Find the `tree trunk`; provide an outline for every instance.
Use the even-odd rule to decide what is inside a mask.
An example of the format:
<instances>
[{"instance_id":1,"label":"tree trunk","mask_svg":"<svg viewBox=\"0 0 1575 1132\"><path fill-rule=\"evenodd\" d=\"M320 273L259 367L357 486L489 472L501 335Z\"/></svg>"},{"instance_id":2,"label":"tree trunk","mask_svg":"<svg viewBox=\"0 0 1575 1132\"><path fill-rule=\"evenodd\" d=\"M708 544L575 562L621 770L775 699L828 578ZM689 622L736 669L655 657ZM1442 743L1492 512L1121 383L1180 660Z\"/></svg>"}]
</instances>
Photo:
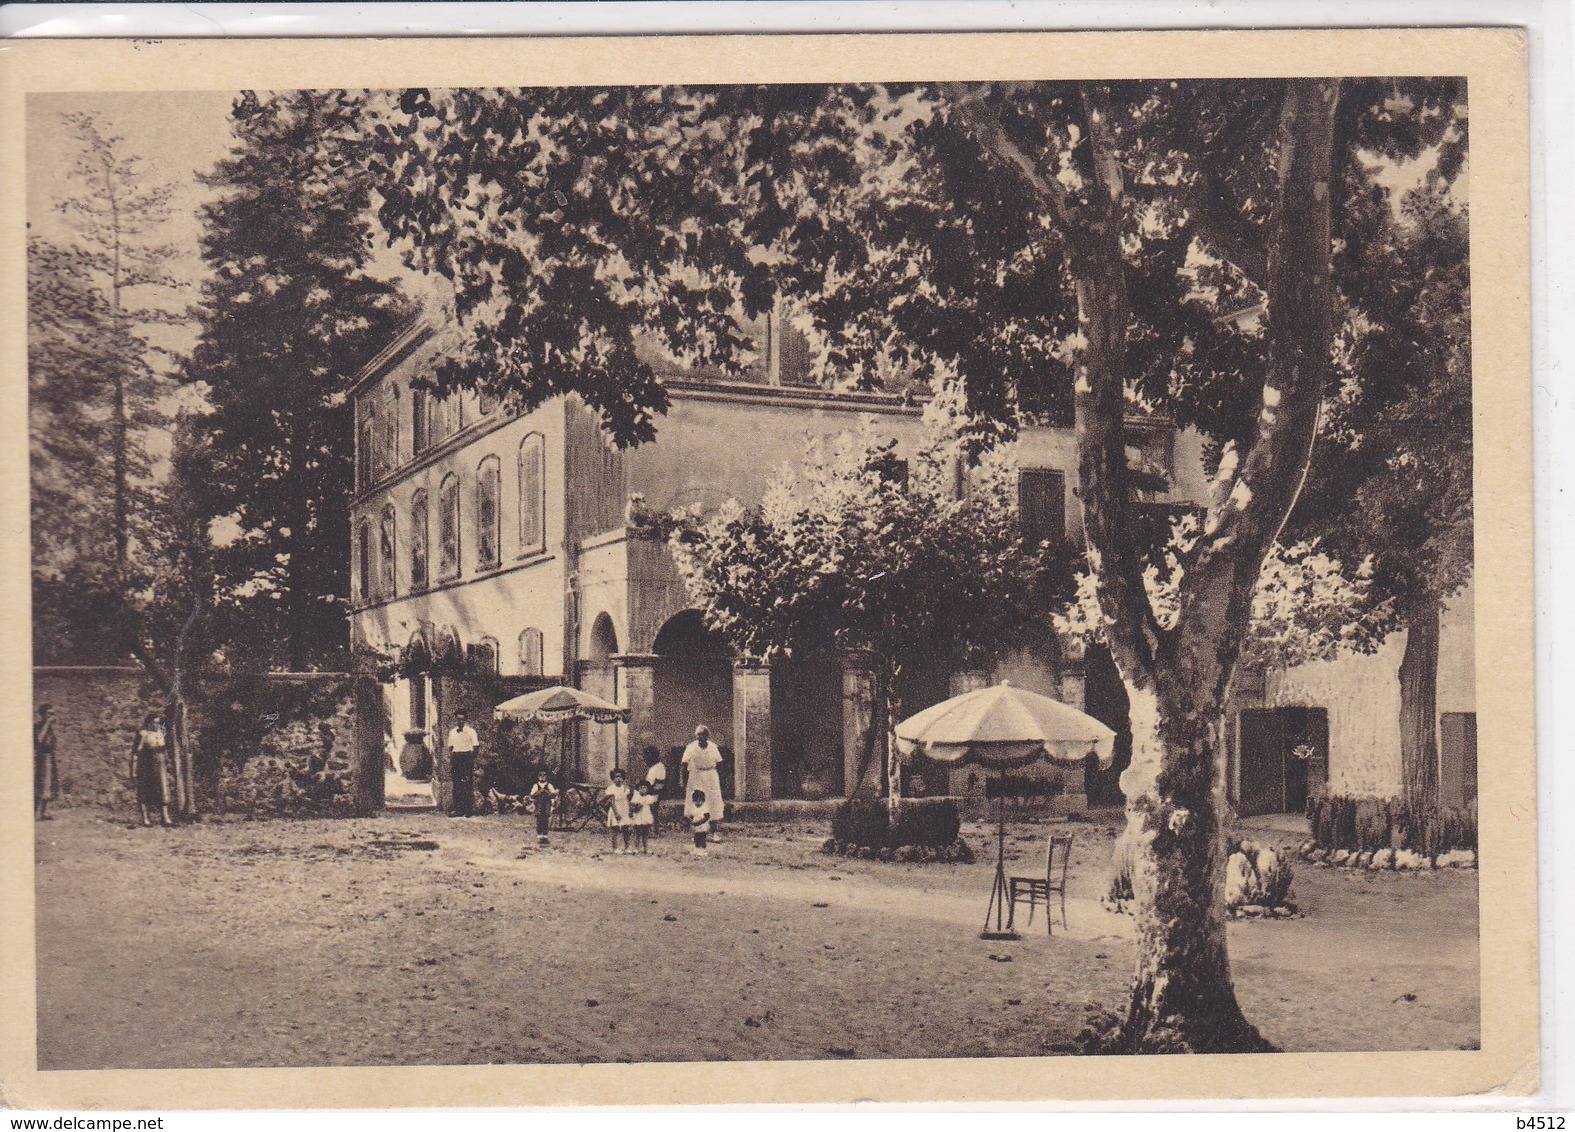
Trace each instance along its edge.
<instances>
[{"instance_id":1,"label":"tree trunk","mask_svg":"<svg viewBox=\"0 0 1575 1132\"><path fill-rule=\"evenodd\" d=\"M1128 802L1123 848L1131 865L1137 933L1137 967L1127 1015L1109 1052L1250 1052L1274 1049L1245 1018L1235 997L1226 945L1222 819L1225 809L1222 751L1216 746L1218 705L1190 702L1174 688L1162 690L1145 682L1127 680L1133 738L1132 763L1120 778Z\"/></svg>"},{"instance_id":2,"label":"tree trunk","mask_svg":"<svg viewBox=\"0 0 1575 1132\"><path fill-rule=\"evenodd\" d=\"M1128 837L1138 915L1137 968L1128 1017L1114 1036L1116 1051L1244 1052L1270 1048L1242 1015L1231 984L1224 924L1223 765L1216 739L1228 687L1248 624L1259 571L1300 491L1311 456L1321 398L1329 375L1333 337L1330 188L1339 80L1295 79L1285 82L1275 174L1278 186L1262 280L1268 300L1269 363L1255 437L1244 456L1231 445L1213 484L1214 494L1197 543L1185 559L1175 623L1162 624L1149 600L1133 529L1125 433L1128 337L1132 321L1120 236L1129 208L1108 89L1096 82L1083 86L1079 132L1088 139L1087 192L1077 197L1016 145L989 109L958 87L958 108L984 146L1020 175L1058 222L1074 284L1082 339L1075 363L1074 406L1078 447L1078 493L1099 606L1108 623L1104 635L1129 692L1134 758L1121 780L1128 799Z\"/></svg>"},{"instance_id":3,"label":"tree trunk","mask_svg":"<svg viewBox=\"0 0 1575 1132\"><path fill-rule=\"evenodd\" d=\"M1440 604L1428 595L1409 604L1404 618L1407 635L1405 650L1399 670L1400 696L1399 716L1403 801L1410 812L1420 817L1438 804L1437 696L1436 691L1440 628Z\"/></svg>"}]
</instances>

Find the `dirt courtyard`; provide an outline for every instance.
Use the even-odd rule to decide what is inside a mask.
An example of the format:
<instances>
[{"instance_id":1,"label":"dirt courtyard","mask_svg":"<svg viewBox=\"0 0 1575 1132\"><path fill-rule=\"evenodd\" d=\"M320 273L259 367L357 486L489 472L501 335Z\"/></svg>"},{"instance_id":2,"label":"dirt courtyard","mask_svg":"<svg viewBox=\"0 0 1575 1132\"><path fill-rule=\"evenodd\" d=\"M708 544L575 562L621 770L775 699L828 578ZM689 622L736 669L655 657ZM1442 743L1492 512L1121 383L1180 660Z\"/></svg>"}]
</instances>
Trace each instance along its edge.
<instances>
[{"instance_id":1,"label":"dirt courtyard","mask_svg":"<svg viewBox=\"0 0 1575 1132\"><path fill-rule=\"evenodd\" d=\"M652 857L610 856L600 831L555 835L550 850L536 851L528 817L454 819L423 811L344 821L208 822L172 830L136 828L85 808L37 825L38 1056L41 1069L1017 1056L1064 1051L1083 1025L1088 1005L1120 1007L1132 964L1131 919L1102 909L1114 826L1077 824L1067 929L1047 938L1038 919L1017 943L978 939L993 861L985 827L964 826L980 860L971 866L842 860L818 852L825 831L809 821L733 827L708 859L693 859L675 830L655 842ZM1292 1051L1474 1048L1480 1032L1476 873L1361 874L1298 865L1294 893L1307 918L1232 923L1233 970L1244 1010L1273 1043ZM1010 836L1016 873L1040 867L1045 827L1023 822ZM411 839L437 848L396 847Z\"/></svg>"}]
</instances>

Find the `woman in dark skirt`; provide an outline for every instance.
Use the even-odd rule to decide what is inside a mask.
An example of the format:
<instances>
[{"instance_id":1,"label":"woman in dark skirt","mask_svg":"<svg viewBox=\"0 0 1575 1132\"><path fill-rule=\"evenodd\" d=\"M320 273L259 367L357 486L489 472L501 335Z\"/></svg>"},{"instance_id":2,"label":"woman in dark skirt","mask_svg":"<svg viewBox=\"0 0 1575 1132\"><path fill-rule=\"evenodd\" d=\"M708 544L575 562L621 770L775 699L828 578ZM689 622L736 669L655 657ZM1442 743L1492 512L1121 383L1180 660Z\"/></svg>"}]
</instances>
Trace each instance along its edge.
<instances>
[{"instance_id":1,"label":"woman in dark skirt","mask_svg":"<svg viewBox=\"0 0 1575 1132\"><path fill-rule=\"evenodd\" d=\"M161 814L162 825L172 825L168 803L168 782L166 758L167 740L159 712L148 712L135 738L131 754L131 774L143 825L151 825L151 815L155 810Z\"/></svg>"}]
</instances>

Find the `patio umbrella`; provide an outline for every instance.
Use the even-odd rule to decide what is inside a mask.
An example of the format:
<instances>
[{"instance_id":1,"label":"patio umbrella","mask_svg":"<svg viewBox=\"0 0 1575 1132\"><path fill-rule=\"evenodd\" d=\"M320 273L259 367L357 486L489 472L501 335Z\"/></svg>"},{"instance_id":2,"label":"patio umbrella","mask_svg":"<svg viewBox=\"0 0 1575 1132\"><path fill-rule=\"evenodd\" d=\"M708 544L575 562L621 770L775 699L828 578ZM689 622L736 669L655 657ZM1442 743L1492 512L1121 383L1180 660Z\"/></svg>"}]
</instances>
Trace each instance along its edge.
<instances>
[{"instance_id":1,"label":"patio umbrella","mask_svg":"<svg viewBox=\"0 0 1575 1132\"><path fill-rule=\"evenodd\" d=\"M494 710L495 720L510 719L521 721L547 721L556 722L571 719L588 719L603 723L626 720L629 715L628 709L577 688L565 686L553 686L516 697L496 706Z\"/></svg>"},{"instance_id":2,"label":"patio umbrella","mask_svg":"<svg viewBox=\"0 0 1575 1132\"><path fill-rule=\"evenodd\" d=\"M629 710L585 691L567 686L554 686L518 696L496 706L493 713L496 720L507 719L524 722L547 722L564 723L574 720L591 720L601 723L614 723L629 719ZM619 766L618 736L615 730L614 766ZM565 729L562 742L567 742L567 733ZM563 758L560 752L560 771Z\"/></svg>"},{"instance_id":3,"label":"patio umbrella","mask_svg":"<svg viewBox=\"0 0 1575 1132\"><path fill-rule=\"evenodd\" d=\"M940 763L971 763L996 770L998 775L1043 759L1081 764L1091 752L1105 768L1112 761L1115 732L1098 720L1067 704L1003 683L945 700L899 723L894 730L898 755L907 761L917 752ZM997 788L998 854L996 873L985 921L984 938L1017 938L1002 926L1009 894L1004 865L1004 791ZM989 928L993 911L995 928Z\"/></svg>"}]
</instances>

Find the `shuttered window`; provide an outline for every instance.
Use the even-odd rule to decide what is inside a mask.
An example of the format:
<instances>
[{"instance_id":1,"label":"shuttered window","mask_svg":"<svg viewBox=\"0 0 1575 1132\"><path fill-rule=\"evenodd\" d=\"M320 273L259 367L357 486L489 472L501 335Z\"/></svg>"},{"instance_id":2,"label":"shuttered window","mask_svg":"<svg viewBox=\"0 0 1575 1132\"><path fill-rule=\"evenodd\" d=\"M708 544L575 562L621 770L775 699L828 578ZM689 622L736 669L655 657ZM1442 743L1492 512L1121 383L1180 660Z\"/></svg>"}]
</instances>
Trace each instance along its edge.
<instances>
[{"instance_id":1,"label":"shuttered window","mask_svg":"<svg viewBox=\"0 0 1575 1132\"><path fill-rule=\"evenodd\" d=\"M1024 538L1035 544L1042 542L1059 543L1066 537L1065 477L1063 472L1050 469L1022 469L1019 474L1019 506L1021 530Z\"/></svg>"},{"instance_id":2,"label":"shuttered window","mask_svg":"<svg viewBox=\"0 0 1575 1132\"><path fill-rule=\"evenodd\" d=\"M521 553L529 553L545 549L544 517L545 501L544 485L545 457L544 437L538 433L531 433L522 440L518 455L519 508L518 512L519 544Z\"/></svg>"},{"instance_id":3,"label":"shuttered window","mask_svg":"<svg viewBox=\"0 0 1575 1132\"><path fill-rule=\"evenodd\" d=\"M499 524L500 464L496 456L487 456L478 466L476 491L477 555L477 568L488 568L498 565L500 560L499 547Z\"/></svg>"},{"instance_id":4,"label":"shuttered window","mask_svg":"<svg viewBox=\"0 0 1575 1132\"><path fill-rule=\"evenodd\" d=\"M417 491L412 499L410 525L410 567L412 588L417 590L424 589L429 583L428 564L428 497L425 491Z\"/></svg>"},{"instance_id":5,"label":"shuttered window","mask_svg":"<svg viewBox=\"0 0 1575 1132\"><path fill-rule=\"evenodd\" d=\"M457 576L459 572L459 485L457 477L450 475L444 479L440 487L439 509L440 537L440 556L439 571L440 577L449 578Z\"/></svg>"}]
</instances>

